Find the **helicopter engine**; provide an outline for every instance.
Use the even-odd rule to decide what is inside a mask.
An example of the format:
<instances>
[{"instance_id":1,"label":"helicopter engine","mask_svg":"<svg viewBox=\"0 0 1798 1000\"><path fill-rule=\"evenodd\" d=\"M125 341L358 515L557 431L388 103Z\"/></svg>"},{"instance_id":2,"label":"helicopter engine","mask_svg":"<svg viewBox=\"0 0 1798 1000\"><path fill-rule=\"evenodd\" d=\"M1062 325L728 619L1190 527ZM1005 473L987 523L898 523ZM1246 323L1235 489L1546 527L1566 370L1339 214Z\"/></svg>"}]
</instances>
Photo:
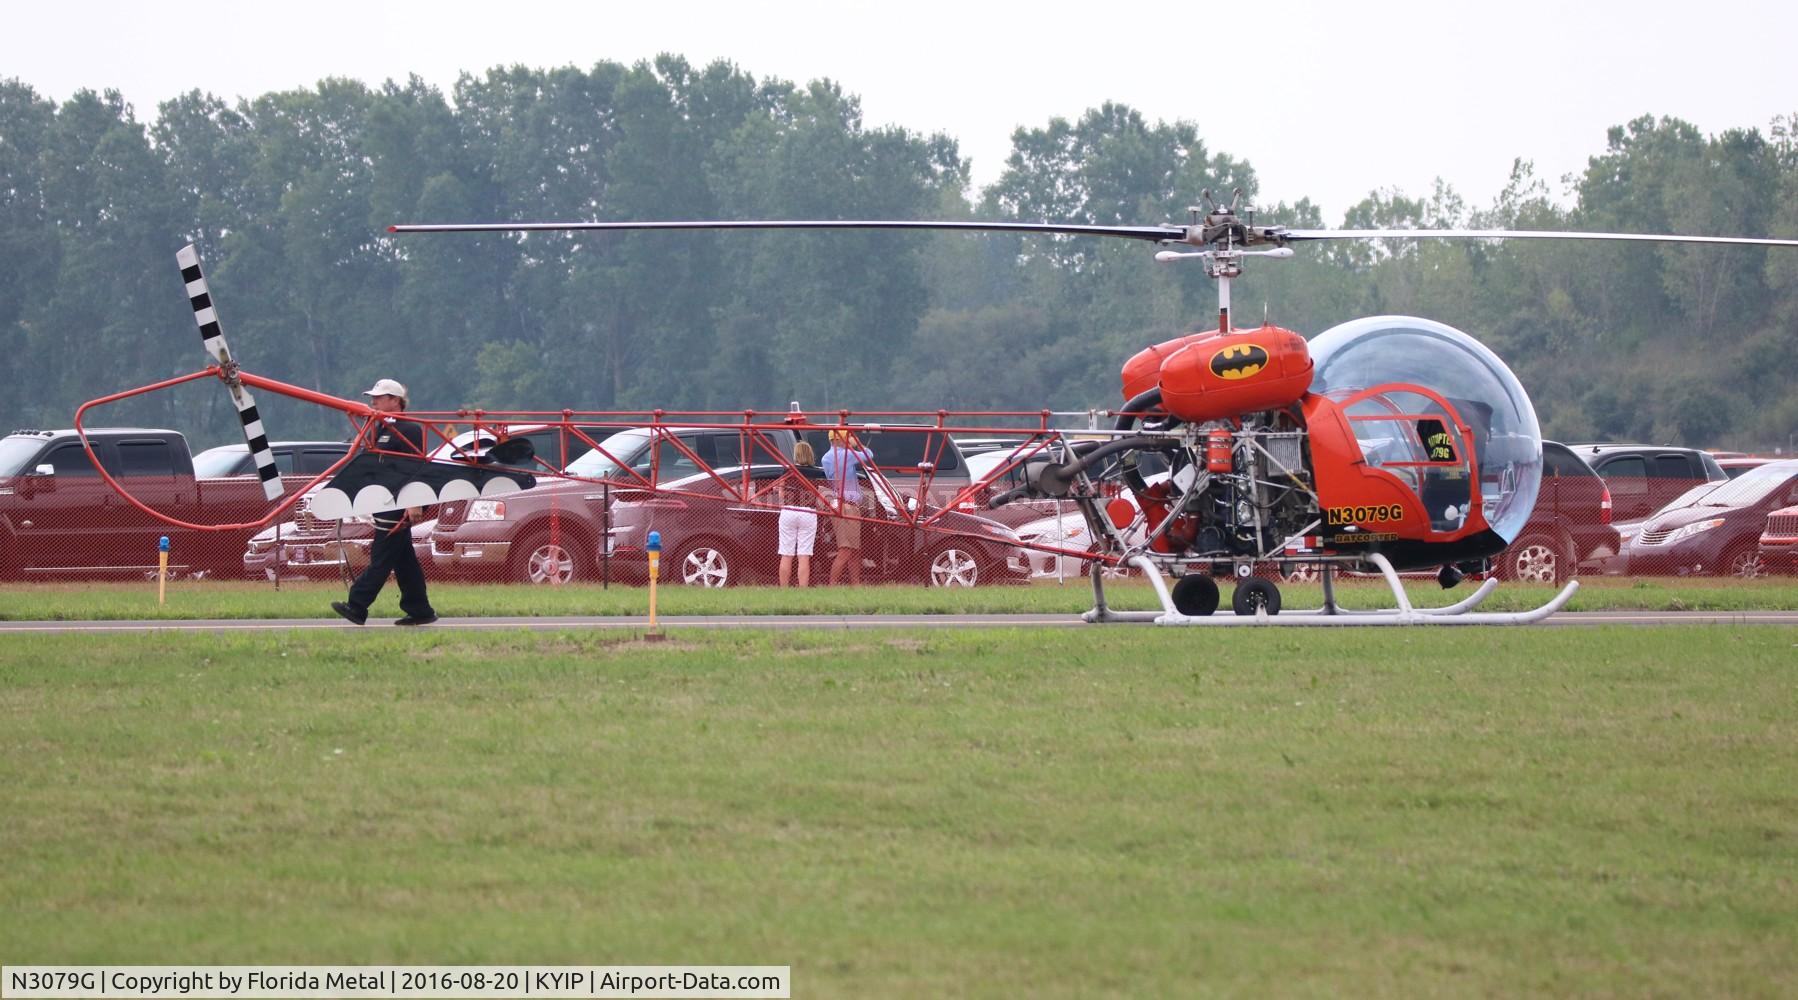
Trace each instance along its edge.
<instances>
[{"instance_id":1,"label":"helicopter engine","mask_svg":"<svg viewBox=\"0 0 1798 1000\"><path fill-rule=\"evenodd\" d=\"M1318 516L1301 413L1283 408L1205 422L1160 446L1128 452L1119 462L1121 477L1141 510L1150 552L1220 559L1253 556L1316 523ZM1119 528L1128 527L1136 514L1128 503L1109 506L1107 513Z\"/></svg>"},{"instance_id":2,"label":"helicopter engine","mask_svg":"<svg viewBox=\"0 0 1798 1000\"><path fill-rule=\"evenodd\" d=\"M1122 476L1141 509L1152 551L1173 555L1185 552L1215 556L1249 555L1300 530L1316 517L1305 456L1303 417L1296 407L1311 385L1313 365L1303 336L1271 325L1251 331L1195 334L1153 345L1129 359L1122 371L1126 415L1119 430L1140 418L1145 429L1168 430L1185 425L1185 436L1126 453L1119 463ZM1131 512L1116 508L1108 513L1115 524Z\"/></svg>"}]
</instances>

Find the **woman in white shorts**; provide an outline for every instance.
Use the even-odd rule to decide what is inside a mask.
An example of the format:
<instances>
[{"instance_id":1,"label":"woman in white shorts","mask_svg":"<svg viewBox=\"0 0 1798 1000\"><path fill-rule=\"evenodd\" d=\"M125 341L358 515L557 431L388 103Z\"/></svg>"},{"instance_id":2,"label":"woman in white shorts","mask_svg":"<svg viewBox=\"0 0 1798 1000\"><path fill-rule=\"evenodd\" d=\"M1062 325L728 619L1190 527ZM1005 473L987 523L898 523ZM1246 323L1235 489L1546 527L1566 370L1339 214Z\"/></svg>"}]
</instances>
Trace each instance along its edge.
<instances>
[{"instance_id":1,"label":"woman in white shorts","mask_svg":"<svg viewBox=\"0 0 1798 1000\"><path fill-rule=\"evenodd\" d=\"M779 498L782 505L778 523L778 549L779 555L778 582L780 587L787 587L793 576L794 563L797 558L797 585L802 588L810 586L810 567L817 530L817 496L796 473L788 472L778 483ZM815 454L810 444L802 440L796 444L793 457L795 466L802 469L815 465Z\"/></svg>"}]
</instances>

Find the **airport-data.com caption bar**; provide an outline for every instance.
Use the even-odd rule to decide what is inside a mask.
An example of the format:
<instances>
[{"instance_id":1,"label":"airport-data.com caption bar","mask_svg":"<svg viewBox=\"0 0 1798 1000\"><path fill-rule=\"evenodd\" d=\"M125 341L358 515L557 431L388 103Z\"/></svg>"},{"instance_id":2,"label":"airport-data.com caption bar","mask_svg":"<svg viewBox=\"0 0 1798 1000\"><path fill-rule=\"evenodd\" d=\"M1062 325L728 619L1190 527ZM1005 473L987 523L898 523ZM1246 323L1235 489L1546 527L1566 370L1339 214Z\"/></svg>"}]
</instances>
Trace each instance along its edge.
<instances>
[{"instance_id":1,"label":"airport-data.com caption bar","mask_svg":"<svg viewBox=\"0 0 1798 1000\"><path fill-rule=\"evenodd\" d=\"M789 998L791 992L790 966L6 966L0 969L0 998L162 998L464 998L468 997L729 998Z\"/></svg>"}]
</instances>

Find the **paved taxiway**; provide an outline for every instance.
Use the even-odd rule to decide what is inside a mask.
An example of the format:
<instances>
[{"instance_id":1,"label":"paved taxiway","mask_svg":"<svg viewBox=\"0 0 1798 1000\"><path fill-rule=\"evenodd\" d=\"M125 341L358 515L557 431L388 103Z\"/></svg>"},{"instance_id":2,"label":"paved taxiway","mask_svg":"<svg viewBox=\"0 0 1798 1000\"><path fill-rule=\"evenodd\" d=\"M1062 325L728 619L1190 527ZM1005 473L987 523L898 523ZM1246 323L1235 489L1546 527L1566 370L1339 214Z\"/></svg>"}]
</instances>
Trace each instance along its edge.
<instances>
[{"instance_id":1,"label":"paved taxiway","mask_svg":"<svg viewBox=\"0 0 1798 1000\"><path fill-rule=\"evenodd\" d=\"M933 627L1088 627L1076 615L990 614L984 615L732 616L662 616L658 622L663 630L754 628L779 629L846 629ZM0 634L99 634L117 632L257 632L291 630L355 630L359 627L338 619L300 619L206 620L0 621ZM1559 613L1538 624L1550 626L1637 625L1798 625L1798 611L1704 612L1594 611ZM644 629L648 621L642 616L611 617L488 617L444 619L420 631ZM394 628L388 620L372 618L367 628ZM1102 627L1155 627L1151 625L1120 623Z\"/></svg>"}]
</instances>

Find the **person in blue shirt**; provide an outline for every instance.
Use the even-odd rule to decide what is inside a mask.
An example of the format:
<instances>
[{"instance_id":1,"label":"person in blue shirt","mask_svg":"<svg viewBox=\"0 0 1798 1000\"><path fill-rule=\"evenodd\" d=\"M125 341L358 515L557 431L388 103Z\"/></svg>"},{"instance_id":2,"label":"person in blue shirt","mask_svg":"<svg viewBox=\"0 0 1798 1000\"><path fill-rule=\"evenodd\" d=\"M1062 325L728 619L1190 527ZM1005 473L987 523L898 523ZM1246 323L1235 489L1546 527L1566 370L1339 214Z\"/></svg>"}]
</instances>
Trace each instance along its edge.
<instances>
[{"instance_id":1,"label":"person in blue shirt","mask_svg":"<svg viewBox=\"0 0 1798 1000\"><path fill-rule=\"evenodd\" d=\"M859 519L862 491L857 476L863 465L873 460L850 431L839 429L829 432L830 447L820 463L839 502L839 515L835 520L836 553L829 575L829 584L837 585L848 568L851 584L859 586L861 582L861 523Z\"/></svg>"}]
</instances>

